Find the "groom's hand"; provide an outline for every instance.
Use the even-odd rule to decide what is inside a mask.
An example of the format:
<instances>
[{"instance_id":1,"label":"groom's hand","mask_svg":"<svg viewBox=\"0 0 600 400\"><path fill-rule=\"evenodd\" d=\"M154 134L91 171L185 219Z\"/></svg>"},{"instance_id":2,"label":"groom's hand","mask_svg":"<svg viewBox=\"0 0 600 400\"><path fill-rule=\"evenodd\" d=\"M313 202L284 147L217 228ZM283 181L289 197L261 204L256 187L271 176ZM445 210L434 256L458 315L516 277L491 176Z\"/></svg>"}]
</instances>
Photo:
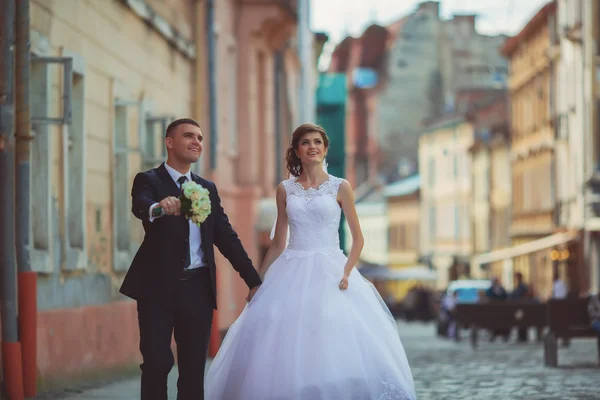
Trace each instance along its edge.
<instances>
[{"instance_id":1,"label":"groom's hand","mask_svg":"<svg viewBox=\"0 0 600 400\"><path fill-rule=\"evenodd\" d=\"M249 303L252 299L255 294L258 290L260 286L259 284L258 286L256 286L251 289L250 290L248 295L246 299L247 302Z\"/></svg>"},{"instance_id":2,"label":"groom's hand","mask_svg":"<svg viewBox=\"0 0 600 400\"><path fill-rule=\"evenodd\" d=\"M181 204L180 200L178 198L171 196L165 198L159 202L158 206L162 208L162 209L166 215L178 215L180 214Z\"/></svg>"}]
</instances>

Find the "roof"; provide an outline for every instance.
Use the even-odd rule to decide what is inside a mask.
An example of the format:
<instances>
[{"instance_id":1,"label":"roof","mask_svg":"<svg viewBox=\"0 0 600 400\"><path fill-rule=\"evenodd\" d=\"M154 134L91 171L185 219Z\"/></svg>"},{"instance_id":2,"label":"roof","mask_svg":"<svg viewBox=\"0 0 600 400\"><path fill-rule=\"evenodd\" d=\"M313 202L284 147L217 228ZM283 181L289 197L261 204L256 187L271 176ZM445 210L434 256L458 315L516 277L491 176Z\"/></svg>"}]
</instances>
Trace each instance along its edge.
<instances>
[{"instance_id":1,"label":"roof","mask_svg":"<svg viewBox=\"0 0 600 400\"><path fill-rule=\"evenodd\" d=\"M386 28L388 32L388 38L386 47L389 48L393 47L397 37L401 31L404 24L410 17L410 14L403 17L387 26Z\"/></svg>"},{"instance_id":2,"label":"roof","mask_svg":"<svg viewBox=\"0 0 600 400\"><path fill-rule=\"evenodd\" d=\"M452 129L457 127L464 123L469 121L471 117L468 113L464 112L460 113L453 113L445 114L441 116L423 121L423 124L421 132L422 136L439 131L445 129Z\"/></svg>"},{"instance_id":3,"label":"roof","mask_svg":"<svg viewBox=\"0 0 600 400\"><path fill-rule=\"evenodd\" d=\"M507 40L501 50L501 52L504 56L509 57L515 52L519 45L525 41L542 26L547 22L549 15L550 15L556 12L556 1L551 1L543 6L532 18L517 35Z\"/></svg>"},{"instance_id":4,"label":"roof","mask_svg":"<svg viewBox=\"0 0 600 400\"><path fill-rule=\"evenodd\" d=\"M421 182L419 174L393 183L392 183L385 186L384 191L384 195L387 197L395 197L406 196L412 194L416 192L420 189Z\"/></svg>"},{"instance_id":5,"label":"roof","mask_svg":"<svg viewBox=\"0 0 600 400\"><path fill-rule=\"evenodd\" d=\"M388 36L388 31L384 27L374 24L366 28L360 38L361 44L361 49L360 66L372 68L376 70L380 68L386 48L386 44Z\"/></svg>"}]
</instances>

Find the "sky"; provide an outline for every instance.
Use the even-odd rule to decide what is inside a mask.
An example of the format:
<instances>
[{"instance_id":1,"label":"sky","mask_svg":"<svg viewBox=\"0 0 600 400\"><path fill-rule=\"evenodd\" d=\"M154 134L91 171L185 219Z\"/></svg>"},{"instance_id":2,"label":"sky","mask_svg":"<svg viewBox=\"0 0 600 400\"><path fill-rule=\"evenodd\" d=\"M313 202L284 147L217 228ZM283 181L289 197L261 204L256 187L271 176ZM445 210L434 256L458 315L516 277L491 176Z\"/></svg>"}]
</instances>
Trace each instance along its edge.
<instances>
[{"instance_id":1,"label":"sky","mask_svg":"<svg viewBox=\"0 0 600 400\"><path fill-rule=\"evenodd\" d=\"M311 27L313 31L327 33L330 41L326 44L320 65L328 64L329 55L337 43L348 34L356 36L361 34L365 27L375 22L384 26L415 10L417 5L423 1L416 0L311 0ZM440 0L441 16L447 18L454 14L478 14L477 28L480 33L489 34L505 33L509 35L515 35L548 0Z\"/></svg>"}]
</instances>

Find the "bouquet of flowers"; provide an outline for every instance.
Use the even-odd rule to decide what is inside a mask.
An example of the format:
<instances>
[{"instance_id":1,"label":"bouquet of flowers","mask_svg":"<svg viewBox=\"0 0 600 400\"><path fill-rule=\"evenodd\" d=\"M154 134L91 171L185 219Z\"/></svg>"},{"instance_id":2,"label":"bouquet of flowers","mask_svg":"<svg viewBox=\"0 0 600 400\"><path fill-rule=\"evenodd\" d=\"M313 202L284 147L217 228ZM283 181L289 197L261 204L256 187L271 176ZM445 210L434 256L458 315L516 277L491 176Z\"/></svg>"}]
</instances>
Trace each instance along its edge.
<instances>
[{"instance_id":1,"label":"bouquet of flowers","mask_svg":"<svg viewBox=\"0 0 600 400\"><path fill-rule=\"evenodd\" d=\"M188 181L183 184L181 189L182 189L179 199L181 203L181 213L199 227L211 213L211 205L209 195L209 191L205 188L193 181ZM153 209L153 216L157 217L163 215L163 211L160 206Z\"/></svg>"},{"instance_id":2,"label":"bouquet of flowers","mask_svg":"<svg viewBox=\"0 0 600 400\"><path fill-rule=\"evenodd\" d=\"M211 205L209 195L209 191L200 185L193 181L187 181L182 186L182 195L180 196L181 206L181 212L187 219L191 219L197 226L201 225L211 213Z\"/></svg>"}]
</instances>

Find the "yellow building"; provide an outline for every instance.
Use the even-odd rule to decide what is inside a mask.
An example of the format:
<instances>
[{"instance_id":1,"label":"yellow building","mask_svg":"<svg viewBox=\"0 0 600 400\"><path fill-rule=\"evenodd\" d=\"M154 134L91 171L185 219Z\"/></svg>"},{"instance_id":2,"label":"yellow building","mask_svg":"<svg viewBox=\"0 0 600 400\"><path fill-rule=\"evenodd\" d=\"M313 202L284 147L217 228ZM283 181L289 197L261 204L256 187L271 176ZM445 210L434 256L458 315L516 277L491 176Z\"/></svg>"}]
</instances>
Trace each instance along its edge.
<instances>
[{"instance_id":1,"label":"yellow building","mask_svg":"<svg viewBox=\"0 0 600 400\"><path fill-rule=\"evenodd\" d=\"M511 113L512 171L512 217L511 230L512 246L518 246L551 235L556 227L553 214L556 205L554 183L555 137L553 125L553 111L551 103L555 94L552 65L552 61L547 55L553 43L551 33L555 29L556 3L550 2L541 9L526 25L519 34L507 42L502 52L510 59L510 71L509 85L512 107ZM544 249L514 257L513 264L514 272L522 273L526 282L532 283L537 293L546 293L552 284L552 261Z\"/></svg>"},{"instance_id":2,"label":"yellow building","mask_svg":"<svg viewBox=\"0 0 600 400\"><path fill-rule=\"evenodd\" d=\"M510 59L509 87L511 102L511 134L512 214L510 231L512 247L474 257L473 264L482 265L490 262L498 272L501 268L507 289L512 289L513 273L519 272L532 290L532 294L541 299L549 297L552 291L553 272L558 270L566 281L573 281L581 262L578 238L579 234L559 227L557 223L556 170L561 167L556 165L556 120L555 103L557 95L553 54L558 43L555 2L550 2L540 9L517 36L510 39L502 49L503 54Z\"/></svg>"},{"instance_id":3,"label":"yellow building","mask_svg":"<svg viewBox=\"0 0 600 400\"><path fill-rule=\"evenodd\" d=\"M421 181L419 175L416 175L387 185L384 190L387 203L388 235L388 267L393 271L402 271L409 272L426 269L424 265L419 265L420 253L420 189ZM392 281L387 284L387 288L396 300L401 301L405 296L409 289L416 285L420 281L408 273L406 278ZM429 284L428 280L422 283Z\"/></svg>"}]
</instances>

